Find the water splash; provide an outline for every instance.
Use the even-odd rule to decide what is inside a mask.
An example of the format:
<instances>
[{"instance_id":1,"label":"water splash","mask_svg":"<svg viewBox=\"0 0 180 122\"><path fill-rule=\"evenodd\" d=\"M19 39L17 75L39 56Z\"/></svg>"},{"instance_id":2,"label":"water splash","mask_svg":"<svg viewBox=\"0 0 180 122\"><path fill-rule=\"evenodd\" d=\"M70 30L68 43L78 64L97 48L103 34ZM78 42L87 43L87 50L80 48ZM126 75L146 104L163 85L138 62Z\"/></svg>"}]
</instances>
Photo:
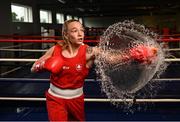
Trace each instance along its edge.
<instances>
[{"instance_id":1,"label":"water splash","mask_svg":"<svg viewBox=\"0 0 180 122\"><path fill-rule=\"evenodd\" d=\"M99 74L101 81L102 91L106 93L107 97L110 99L113 104L118 106L119 102L117 102L113 99L122 99L127 106L126 107L130 107L133 103L133 101L129 102L130 101L126 102L128 98L134 99L135 96L137 92L145 86L145 85L149 87L147 91L151 90L155 87L152 85L153 79L159 77L166 68L167 67L167 63L165 63L165 52L163 49L161 44L160 44L156 41L157 37L157 34L149 30L142 25L134 23L133 21L129 21L125 20L127 21L116 23L108 27L108 28L101 37L100 40L99 47L102 51L101 55L97 56L96 61L95 59L96 66L96 70L97 74ZM128 61L130 60L117 63L112 63L107 61L106 59L109 58L106 54L118 55L122 55L127 54L129 49L140 44L141 44L158 48L158 52L157 57L150 65L140 64L136 62Z\"/></svg>"}]
</instances>

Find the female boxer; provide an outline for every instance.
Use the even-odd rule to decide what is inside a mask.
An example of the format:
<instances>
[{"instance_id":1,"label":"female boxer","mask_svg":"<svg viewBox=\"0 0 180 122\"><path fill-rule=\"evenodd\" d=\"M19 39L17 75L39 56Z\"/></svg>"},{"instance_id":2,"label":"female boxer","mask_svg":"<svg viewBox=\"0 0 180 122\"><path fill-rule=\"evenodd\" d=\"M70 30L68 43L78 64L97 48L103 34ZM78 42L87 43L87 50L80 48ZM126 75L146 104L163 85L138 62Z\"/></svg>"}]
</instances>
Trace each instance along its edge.
<instances>
[{"instance_id":1,"label":"female boxer","mask_svg":"<svg viewBox=\"0 0 180 122\"><path fill-rule=\"evenodd\" d=\"M60 42L55 45L48 50L43 56L34 63L31 69L32 72L37 72L43 70L47 70L51 72L50 81L50 87L46 93L46 99L48 115L50 121L67 121L72 120L85 121L84 104L84 97L83 90L84 80L88 74L89 70L94 62L96 55L101 55L101 50L97 47L91 47L83 43L84 37L84 29L81 23L77 20L67 20L64 24L62 30L62 34L65 42ZM113 63L114 62L132 59L141 62L146 62L148 58L154 56L156 50L143 46L139 47L135 47L129 51L129 55L119 56L114 56L110 54L105 54L107 58L106 60Z\"/></svg>"}]
</instances>

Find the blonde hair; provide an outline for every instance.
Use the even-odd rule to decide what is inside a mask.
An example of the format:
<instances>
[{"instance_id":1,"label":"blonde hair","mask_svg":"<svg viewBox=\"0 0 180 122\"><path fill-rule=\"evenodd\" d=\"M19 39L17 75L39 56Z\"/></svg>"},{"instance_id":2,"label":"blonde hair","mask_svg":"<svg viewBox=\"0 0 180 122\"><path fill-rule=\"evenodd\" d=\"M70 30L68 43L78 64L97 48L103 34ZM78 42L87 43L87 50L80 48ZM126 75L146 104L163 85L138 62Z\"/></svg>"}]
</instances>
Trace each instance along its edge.
<instances>
[{"instance_id":1,"label":"blonde hair","mask_svg":"<svg viewBox=\"0 0 180 122\"><path fill-rule=\"evenodd\" d=\"M73 22L79 22L80 24L80 21L75 19L69 19L71 20L66 20L63 25L62 28L62 37L64 41L64 45L68 45L69 42L68 41L66 37L65 38L65 34L68 30L68 25Z\"/></svg>"}]
</instances>

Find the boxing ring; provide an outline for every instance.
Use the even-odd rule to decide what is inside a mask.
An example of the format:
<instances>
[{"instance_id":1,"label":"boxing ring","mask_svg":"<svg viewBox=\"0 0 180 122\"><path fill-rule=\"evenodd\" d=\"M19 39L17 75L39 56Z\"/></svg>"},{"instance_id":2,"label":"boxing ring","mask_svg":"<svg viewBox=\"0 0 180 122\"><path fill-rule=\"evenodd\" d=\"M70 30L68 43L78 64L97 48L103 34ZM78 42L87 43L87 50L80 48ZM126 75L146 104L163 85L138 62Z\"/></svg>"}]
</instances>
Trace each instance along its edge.
<instances>
[{"instance_id":1,"label":"boxing ring","mask_svg":"<svg viewBox=\"0 0 180 122\"><path fill-rule=\"evenodd\" d=\"M37 58L43 54L48 49L37 49L41 43L53 43L57 41L52 39L48 40L24 39L0 39L0 43L12 43L15 45L1 46L0 50L1 54L0 60L2 69L6 69L6 71L1 70L0 75L1 75L0 82L0 121L9 121L13 120L20 121L48 121L45 101L45 97L44 93L49 87L49 72L35 73L31 73L30 70L33 62L37 60ZM159 82L162 88L158 90L156 95L154 96L147 95L145 99L140 97L133 99L127 99L127 101L132 102L133 100L134 104L130 109L134 110L132 114L122 109L112 105L109 100L104 93L101 92L100 84L100 80L96 78L95 67L94 65L90 72L90 73L86 79L84 88L85 98L85 102L86 120L92 121L94 120L98 121L99 120L103 121L104 120L129 120L127 121L134 120L138 121L143 120L180 120L180 94L180 58L176 56L172 58L166 58L165 61L171 63L161 77L157 79L153 79L157 82ZM180 55L180 48L171 48L165 51L171 52L171 53L176 55ZM180 41L180 39L164 39L164 41L171 43ZM98 40L85 40L85 43L98 43ZM122 103L123 107L123 99L116 99L115 101ZM36 48L31 49L34 42L37 44ZM12 54L18 57L11 57ZM37 55L34 53L38 53Z\"/></svg>"}]
</instances>

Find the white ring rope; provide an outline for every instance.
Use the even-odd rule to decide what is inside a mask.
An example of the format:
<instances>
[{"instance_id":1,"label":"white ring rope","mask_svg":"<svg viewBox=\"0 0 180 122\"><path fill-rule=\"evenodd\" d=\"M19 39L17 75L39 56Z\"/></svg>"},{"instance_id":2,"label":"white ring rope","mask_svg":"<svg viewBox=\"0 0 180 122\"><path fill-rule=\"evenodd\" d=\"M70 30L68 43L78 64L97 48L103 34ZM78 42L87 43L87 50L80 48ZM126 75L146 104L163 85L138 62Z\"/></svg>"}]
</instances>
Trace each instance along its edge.
<instances>
[{"instance_id":1,"label":"white ring rope","mask_svg":"<svg viewBox=\"0 0 180 122\"><path fill-rule=\"evenodd\" d=\"M28 52L46 52L48 50L38 49L10 49L2 48L4 49L0 49L0 51L15 51ZM175 48L173 49L165 49L165 51L180 51L180 48Z\"/></svg>"},{"instance_id":2,"label":"white ring rope","mask_svg":"<svg viewBox=\"0 0 180 122\"><path fill-rule=\"evenodd\" d=\"M0 58L0 61L4 61L15 62L33 62L39 59L29 59L15 58Z\"/></svg>"},{"instance_id":3,"label":"white ring rope","mask_svg":"<svg viewBox=\"0 0 180 122\"><path fill-rule=\"evenodd\" d=\"M171 59L165 59L166 62L180 62L180 58L173 59L169 58Z\"/></svg>"},{"instance_id":4,"label":"white ring rope","mask_svg":"<svg viewBox=\"0 0 180 122\"><path fill-rule=\"evenodd\" d=\"M0 58L0 62L3 61L16 62L33 62L39 59L29 59L15 58ZM180 58L174 58L176 59L168 58L170 59L165 59L166 62L180 62Z\"/></svg>"},{"instance_id":5,"label":"white ring rope","mask_svg":"<svg viewBox=\"0 0 180 122\"><path fill-rule=\"evenodd\" d=\"M49 82L50 79L44 79L40 78L42 79L34 78L0 78L0 82L5 82L10 81L19 82L23 81L24 82L32 81L32 82L36 81L39 82L37 81L45 82ZM160 82L165 81L180 81L180 78L161 78L157 79L152 79L155 81L162 81ZM100 82L100 79L85 79L85 82Z\"/></svg>"},{"instance_id":6,"label":"white ring rope","mask_svg":"<svg viewBox=\"0 0 180 122\"><path fill-rule=\"evenodd\" d=\"M165 51L180 51L180 48L172 48L170 49L165 49Z\"/></svg>"},{"instance_id":7,"label":"white ring rope","mask_svg":"<svg viewBox=\"0 0 180 122\"><path fill-rule=\"evenodd\" d=\"M155 103L160 102L180 102L180 99L179 99L164 98L160 99L124 99L126 100L122 99L113 99L113 101L118 102L126 102L124 101L128 102L132 102L134 101L139 103L148 102L157 102ZM16 101L46 101L46 98L42 98L30 97L0 97L0 100L5 101L3 100ZM104 98L85 98L85 101L88 102L111 102L112 100Z\"/></svg>"}]
</instances>

